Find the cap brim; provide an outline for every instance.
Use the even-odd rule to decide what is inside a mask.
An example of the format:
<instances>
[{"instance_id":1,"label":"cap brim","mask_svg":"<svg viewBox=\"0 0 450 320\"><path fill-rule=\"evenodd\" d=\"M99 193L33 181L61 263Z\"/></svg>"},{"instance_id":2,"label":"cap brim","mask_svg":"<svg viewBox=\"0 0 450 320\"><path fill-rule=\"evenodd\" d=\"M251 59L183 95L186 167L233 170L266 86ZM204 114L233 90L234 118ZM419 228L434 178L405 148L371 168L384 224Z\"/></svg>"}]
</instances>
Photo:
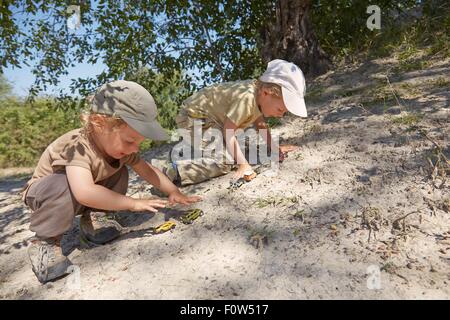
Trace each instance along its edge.
<instances>
[{"instance_id":1,"label":"cap brim","mask_svg":"<svg viewBox=\"0 0 450 320\"><path fill-rule=\"evenodd\" d=\"M121 117L127 124L143 136L152 140L162 141L170 139L168 135L158 122L156 120L152 122L143 122L139 120L127 118L128 117Z\"/></svg>"},{"instance_id":2,"label":"cap brim","mask_svg":"<svg viewBox=\"0 0 450 320\"><path fill-rule=\"evenodd\" d=\"M294 93L283 87L282 88L282 94L284 103L289 112L293 113L295 115L302 117L307 117L307 112L305 103L304 98L299 96L298 94Z\"/></svg>"}]
</instances>

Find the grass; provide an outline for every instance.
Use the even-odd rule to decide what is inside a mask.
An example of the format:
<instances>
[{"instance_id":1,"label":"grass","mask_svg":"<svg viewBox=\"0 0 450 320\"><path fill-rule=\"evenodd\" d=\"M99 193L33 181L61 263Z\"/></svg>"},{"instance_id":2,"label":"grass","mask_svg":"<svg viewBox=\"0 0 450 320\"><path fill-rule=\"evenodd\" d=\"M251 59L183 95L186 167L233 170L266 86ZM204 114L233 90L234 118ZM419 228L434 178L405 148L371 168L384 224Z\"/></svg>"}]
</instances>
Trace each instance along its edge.
<instances>
[{"instance_id":1,"label":"grass","mask_svg":"<svg viewBox=\"0 0 450 320\"><path fill-rule=\"evenodd\" d=\"M331 20L329 16L322 14L314 18L320 23L317 28L317 33L323 49L329 53L338 63L341 59L345 62L382 58L394 55L399 59L400 65L393 71L400 72L406 72L414 70L420 70L426 68L431 58L442 59L450 57L450 15L448 15L450 8L448 1L437 1L433 4L422 1L423 5L422 17L416 18L404 16L400 18L394 18L384 14L382 20L382 29L370 32L362 26L364 22L358 22L354 13L348 8L338 14L339 20ZM417 59L418 54L422 55L422 59ZM339 4L337 4L335 9L339 11Z\"/></svg>"},{"instance_id":2,"label":"grass","mask_svg":"<svg viewBox=\"0 0 450 320\"><path fill-rule=\"evenodd\" d=\"M296 220L297 219L301 221L304 221L304 213L305 215L304 209L301 209L294 212L293 216Z\"/></svg>"},{"instance_id":3,"label":"grass","mask_svg":"<svg viewBox=\"0 0 450 320\"><path fill-rule=\"evenodd\" d=\"M357 89L353 89L353 92L357 92L360 93L359 101L365 106L369 106L377 105L381 103L384 104L385 109L387 109L393 101L395 97L394 96L392 90L386 82L385 80L380 79L376 79L375 84L361 88Z\"/></svg>"},{"instance_id":4,"label":"grass","mask_svg":"<svg viewBox=\"0 0 450 320\"><path fill-rule=\"evenodd\" d=\"M267 119L267 123L269 127L269 128L273 128L278 126L282 123L280 118L270 117Z\"/></svg>"},{"instance_id":5,"label":"grass","mask_svg":"<svg viewBox=\"0 0 450 320\"><path fill-rule=\"evenodd\" d=\"M414 84L406 82L402 82L398 87L398 88L404 97L417 97L422 95L422 93L421 86Z\"/></svg>"},{"instance_id":6,"label":"grass","mask_svg":"<svg viewBox=\"0 0 450 320\"><path fill-rule=\"evenodd\" d=\"M314 134L319 133L323 131L323 129L319 124L315 124L305 129L305 134Z\"/></svg>"},{"instance_id":7,"label":"grass","mask_svg":"<svg viewBox=\"0 0 450 320\"><path fill-rule=\"evenodd\" d=\"M430 80L430 84L434 87L443 88L448 88L450 85L450 80L449 80L444 77L440 77L431 81Z\"/></svg>"},{"instance_id":8,"label":"grass","mask_svg":"<svg viewBox=\"0 0 450 320\"><path fill-rule=\"evenodd\" d=\"M443 209L446 213L450 213L450 198L444 198L442 201L441 205L442 211Z\"/></svg>"},{"instance_id":9,"label":"grass","mask_svg":"<svg viewBox=\"0 0 450 320\"><path fill-rule=\"evenodd\" d=\"M341 93L341 96L344 97L348 97L352 96L365 92L366 87L358 87L360 88L356 88L348 90L347 90ZM338 93L337 95L339 95Z\"/></svg>"},{"instance_id":10,"label":"grass","mask_svg":"<svg viewBox=\"0 0 450 320\"><path fill-rule=\"evenodd\" d=\"M401 116L395 117L392 120L393 123L407 126L413 126L417 124L423 119L423 115L419 113L409 113L409 114Z\"/></svg>"},{"instance_id":11,"label":"grass","mask_svg":"<svg viewBox=\"0 0 450 320\"><path fill-rule=\"evenodd\" d=\"M249 237L250 242L254 247L258 249L262 249L263 247L268 245L269 243L273 238L274 231L270 229L269 230L266 224L263 228L258 228L251 230Z\"/></svg>"},{"instance_id":12,"label":"grass","mask_svg":"<svg viewBox=\"0 0 450 320\"><path fill-rule=\"evenodd\" d=\"M402 25L392 24L379 34L379 36L371 42L368 49L369 53L372 57L383 56L389 55L393 52L397 52L397 56L400 62L400 71L407 71L425 69L429 61L425 59L415 61L414 57L424 49L423 53L425 54L424 58L434 56L446 57L450 56L450 17L446 13L450 8L449 4L442 2L439 8L435 8L435 12L424 13L424 16L420 19L410 21Z\"/></svg>"},{"instance_id":13,"label":"grass","mask_svg":"<svg viewBox=\"0 0 450 320\"><path fill-rule=\"evenodd\" d=\"M426 68L430 66L431 62L430 60L426 60L425 58L415 58L413 59L399 60L399 64L392 70L394 73L398 73L407 72L426 69Z\"/></svg>"},{"instance_id":14,"label":"grass","mask_svg":"<svg viewBox=\"0 0 450 320\"><path fill-rule=\"evenodd\" d=\"M260 198L256 199L253 204L254 204L259 208L263 208L269 206L275 207L286 206L292 204L298 203L298 198L294 196L295 197L286 197L272 196L274 197Z\"/></svg>"},{"instance_id":15,"label":"grass","mask_svg":"<svg viewBox=\"0 0 450 320\"><path fill-rule=\"evenodd\" d=\"M148 139L145 139L140 145L140 153L143 153L149 150L153 147L154 147L155 143L155 142Z\"/></svg>"},{"instance_id":16,"label":"grass","mask_svg":"<svg viewBox=\"0 0 450 320\"><path fill-rule=\"evenodd\" d=\"M325 91L325 88L320 86L316 86L306 91L306 95L305 98L309 100L319 100L322 95Z\"/></svg>"},{"instance_id":17,"label":"grass","mask_svg":"<svg viewBox=\"0 0 450 320\"><path fill-rule=\"evenodd\" d=\"M434 146L433 150L426 155L427 160L430 166L430 178L436 188L440 188L445 185L447 177L450 176L450 161L444 153L444 151L441 146L437 144L434 140L429 137L425 130L419 128L419 131L424 137L433 142ZM441 180L441 184L439 185L437 180ZM447 199L448 205L450 204ZM448 210L449 206L446 206Z\"/></svg>"},{"instance_id":18,"label":"grass","mask_svg":"<svg viewBox=\"0 0 450 320\"><path fill-rule=\"evenodd\" d=\"M299 161L304 160L304 157L302 153L297 153L299 154L295 155L295 160Z\"/></svg>"},{"instance_id":19,"label":"grass","mask_svg":"<svg viewBox=\"0 0 450 320\"><path fill-rule=\"evenodd\" d=\"M387 262L382 266L380 270L391 274L395 274L397 269L397 268L393 262Z\"/></svg>"}]
</instances>

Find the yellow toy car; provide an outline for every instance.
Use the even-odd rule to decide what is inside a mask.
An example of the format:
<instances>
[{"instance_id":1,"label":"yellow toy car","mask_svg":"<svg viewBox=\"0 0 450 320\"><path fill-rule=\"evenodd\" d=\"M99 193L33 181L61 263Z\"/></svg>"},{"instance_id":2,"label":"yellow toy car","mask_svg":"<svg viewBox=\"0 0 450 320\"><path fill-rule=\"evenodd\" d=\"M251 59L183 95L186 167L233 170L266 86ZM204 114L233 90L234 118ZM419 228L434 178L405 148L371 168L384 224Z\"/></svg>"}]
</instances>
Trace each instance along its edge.
<instances>
[{"instance_id":1,"label":"yellow toy car","mask_svg":"<svg viewBox=\"0 0 450 320\"><path fill-rule=\"evenodd\" d=\"M164 223L159 226L155 227L153 231L156 235L157 234L161 233L166 232L174 228L175 228L176 224L175 222L169 221Z\"/></svg>"}]
</instances>

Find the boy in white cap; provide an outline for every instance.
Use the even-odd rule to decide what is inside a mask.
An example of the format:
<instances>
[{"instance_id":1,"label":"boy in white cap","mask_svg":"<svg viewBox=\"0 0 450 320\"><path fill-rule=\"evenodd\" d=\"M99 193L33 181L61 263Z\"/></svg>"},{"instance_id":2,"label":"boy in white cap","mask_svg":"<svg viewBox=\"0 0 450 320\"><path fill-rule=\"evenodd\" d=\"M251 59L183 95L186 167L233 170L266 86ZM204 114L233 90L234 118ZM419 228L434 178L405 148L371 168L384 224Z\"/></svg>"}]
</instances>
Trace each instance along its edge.
<instances>
[{"instance_id":1,"label":"boy in white cap","mask_svg":"<svg viewBox=\"0 0 450 320\"><path fill-rule=\"evenodd\" d=\"M170 203L189 204L200 200L199 197L184 195L165 175L138 156L139 145L146 137L155 140L167 140L167 135L156 119L157 109L153 98L145 88L134 82L120 80L103 85L92 98L90 113L81 116L85 127L70 131L52 142L43 153L31 179L27 183L23 196L25 203L31 208L30 229L36 234L28 250L32 268L39 281L43 283L66 275L71 262L62 253L60 242L63 234L70 229L76 215L82 215L80 219L80 231L86 240L99 244L103 244L120 236L121 226L114 220L98 218L98 212L125 210L140 212L150 211L155 212L166 205L167 201L160 199L148 200L131 198L126 195L128 184L128 171L126 165L130 166L139 176L166 194Z\"/></svg>"},{"instance_id":2,"label":"boy in white cap","mask_svg":"<svg viewBox=\"0 0 450 320\"><path fill-rule=\"evenodd\" d=\"M191 137L194 137L194 123L200 121L202 128L202 133L211 128L218 130L222 133L225 147L222 155L218 155L216 150L215 158L205 157L198 159L183 159L170 162L163 161L162 163L155 160L152 164L159 167L172 181L176 180L182 185L195 184L230 172L234 166L224 160L230 156L238 166L233 178L237 179L243 177L246 172L252 172L252 168L245 157L234 134L238 129L245 129L255 124L257 130L266 129L267 134L262 134L269 148L274 144L265 121L265 117L281 117L288 111L298 116L306 117L307 113L304 99L305 91L305 78L299 67L292 63L278 59L268 62L267 70L256 80L249 80L223 83L204 88L185 100L176 119L178 128L189 130ZM295 150L296 146L282 144L279 148L280 162L286 153ZM205 151L210 147L212 142L203 140L200 148ZM232 131L231 135L225 133Z\"/></svg>"}]
</instances>

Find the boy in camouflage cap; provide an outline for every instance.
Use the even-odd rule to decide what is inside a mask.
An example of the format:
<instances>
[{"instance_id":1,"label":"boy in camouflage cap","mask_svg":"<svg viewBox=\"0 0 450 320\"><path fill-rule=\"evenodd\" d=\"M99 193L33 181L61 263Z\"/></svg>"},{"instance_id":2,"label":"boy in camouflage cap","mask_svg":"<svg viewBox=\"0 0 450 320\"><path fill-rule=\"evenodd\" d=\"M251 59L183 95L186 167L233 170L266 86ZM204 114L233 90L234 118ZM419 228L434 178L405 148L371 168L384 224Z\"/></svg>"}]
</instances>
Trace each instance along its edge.
<instances>
[{"instance_id":1,"label":"boy in camouflage cap","mask_svg":"<svg viewBox=\"0 0 450 320\"><path fill-rule=\"evenodd\" d=\"M49 145L42 155L32 177L27 184L23 196L25 203L31 208L30 229L36 233L28 251L33 270L39 281L43 283L66 275L71 264L70 260L62 254L60 243L63 234L71 228L76 215L82 215L80 219L80 231L85 238L94 243L103 244L120 236L121 227L115 220L97 219L97 212L124 210L143 212L147 211L156 212L169 202L187 205L200 200L199 197L185 195L161 172L138 156L139 145L146 137L155 140L167 140L167 135L156 119L157 109L153 98L145 88L134 82L119 80L104 85L96 92L91 102L91 112L81 116L85 126L71 131L58 138ZM138 175L155 187L168 195L168 201L160 199L149 200L132 198L126 195L128 184L128 174L127 165L131 167Z\"/></svg>"}]
</instances>

